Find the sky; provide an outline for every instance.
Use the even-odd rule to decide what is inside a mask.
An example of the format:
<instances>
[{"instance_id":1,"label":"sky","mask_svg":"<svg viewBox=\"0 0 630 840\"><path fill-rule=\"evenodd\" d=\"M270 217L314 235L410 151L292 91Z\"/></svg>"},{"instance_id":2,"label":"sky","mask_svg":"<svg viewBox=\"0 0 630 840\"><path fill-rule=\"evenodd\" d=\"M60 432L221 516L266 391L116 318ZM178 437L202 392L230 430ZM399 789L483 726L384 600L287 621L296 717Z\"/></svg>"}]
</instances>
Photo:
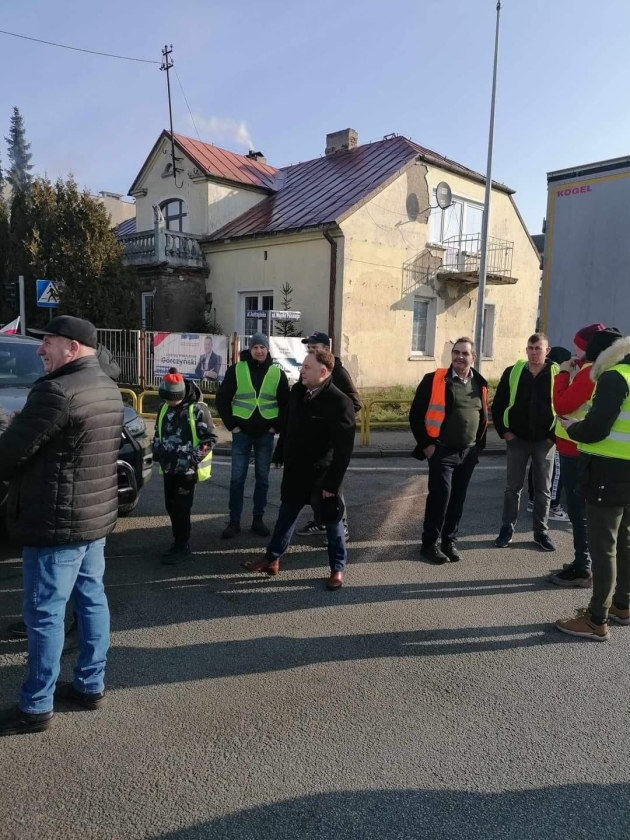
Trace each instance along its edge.
<instances>
[{"instance_id":1,"label":"sky","mask_svg":"<svg viewBox=\"0 0 630 840\"><path fill-rule=\"evenodd\" d=\"M251 143L276 167L322 155L327 133L350 127L358 131L360 144L396 132L482 173L486 168L496 0L317 0L316 4L288 0L187 0L184 4L153 0L23 0L18 4L4 4L0 27L14 33L94 50L159 61L164 44L173 44L173 60L201 139L244 154ZM626 47L630 25L630 2L621 0L502 0L501 31L493 177L516 190L516 201L532 234L540 231L546 207L546 173L551 170L630 154L630 50ZM126 194L161 130L169 125L165 74L155 65L94 56L0 35L5 70L0 91L0 137L7 134L12 107L17 104L24 117L36 172L55 178L72 173L80 186ZM174 130L195 137L196 133L177 76L172 76ZM8 166L4 144L0 142L2 164Z\"/></svg>"}]
</instances>

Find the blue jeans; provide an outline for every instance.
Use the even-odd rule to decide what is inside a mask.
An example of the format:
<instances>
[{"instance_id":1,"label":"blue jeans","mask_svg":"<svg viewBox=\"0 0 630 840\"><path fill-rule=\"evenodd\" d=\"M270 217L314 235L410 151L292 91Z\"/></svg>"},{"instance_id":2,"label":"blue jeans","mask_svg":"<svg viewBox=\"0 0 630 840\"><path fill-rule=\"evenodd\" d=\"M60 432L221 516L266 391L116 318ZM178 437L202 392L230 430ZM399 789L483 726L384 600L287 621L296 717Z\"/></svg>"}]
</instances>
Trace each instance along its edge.
<instances>
[{"instance_id":1,"label":"blue jeans","mask_svg":"<svg viewBox=\"0 0 630 840\"><path fill-rule=\"evenodd\" d=\"M587 528L586 501L577 491L578 485L578 466L579 458L560 454L560 460L562 477L567 503L567 512L572 525L575 558L574 565L577 570L589 572L591 568L591 560L588 547Z\"/></svg>"},{"instance_id":2,"label":"blue jeans","mask_svg":"<svg viewBox=\"0 0 630 840\"><path fill-rule=\"evenodd\" d=\"M79 651L73 682L76 689L89 694L102 692L104 688L104 674L109 641L110 619L103 581L105 565L104 553L105 539L52 547L23 547L23 570L24 590L23 615L28 634L28 676L20 691L19 704L21 711L29 713L44 713L53 710L53 694L60 669L60 662L64 641L64 617L67 602L72 595L76 614L79 643Z\"/></svg>"},{"instance_id":3,"label":"blue jeans","mask_svg":"<svg viewBox=\"0 0 630 840\"><path fill-rule=\"evenodd\" d=\"M253 516L263 516L266 508L269 485L269 475L274 445L274 435L269 432L255 438L242 431L233 435L232 442L232 461L229 504L230 514L230 520L240 522L243 508L244 487L247 475L252 446L254 451L255 467L255 487L253 497Z\"/></svg>"},{"instance_id":4,"label":"blue jeans","mask_svg":"<svg viewBox=\"0 0 630 840\"><path fill-rule=\"evenodd\" d=\"M290 544L295 527L301 511L304 505L281 502L278 517L271 540L267 548L267 557L275 559L280 558L286 551ZM328 550L330 567L333 572L337 571L344 572L347 560L347 551L343 521L336 523L328 523L326 527L328 540Z\"/></svg>"}]
</instances>

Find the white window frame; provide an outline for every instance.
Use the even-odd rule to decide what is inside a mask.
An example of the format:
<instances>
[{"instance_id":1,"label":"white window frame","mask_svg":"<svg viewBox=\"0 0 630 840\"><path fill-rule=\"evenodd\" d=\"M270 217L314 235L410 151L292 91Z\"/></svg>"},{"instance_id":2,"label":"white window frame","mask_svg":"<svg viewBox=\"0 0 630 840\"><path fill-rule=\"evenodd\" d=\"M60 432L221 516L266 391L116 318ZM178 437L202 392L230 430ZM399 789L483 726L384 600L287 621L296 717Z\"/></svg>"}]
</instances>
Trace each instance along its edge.
<instances>
[{"instance_id":1,"label":"white window frame","mask_svg":"<svg viewBox=\"0 0 630 840\"><path fill-rule=\"evenodd\" d=\"M466 216L468 207L483 211L484 207L482 203L467 198L460 195L452 195L452 202L462 204L462 209L459 233L460 238L468 234L464 234L466 227ZM432 204L431 214L439 212L440 216L439 231L439 237L436 241L435 237L429 236L428 244L438 245L443 247L445 238L450 238L458 235L457 231L449 232L449 237L445 237L444 230L445 210L436 207L436 189L434 188L432 192L433 199ZM477 232L481 235L481 229Z\"/></svg>"},{"instance_id":2,"label":"white window frame","mask_svg":"<svg viewBox=\"0 0 630 840\"><path fill-rule=\"evenodd\" d=\"M493 303L484 303L484 309L482 335L482 343L481 354L483 359L493 359L494 355L494 343L496 327L496 305Z\"/></svg>"},{"instance_id":3,"label":"white window frame","mask_svg":"<svg viewBox=\"0 0 630 840\"><path fill-rule=\"evenodd\" d=\"M275 306L275 295L273 290L268 289L262 290L238 290L237 295L237 331L240 336L246 336L245 325L247 320L245 314L246 310L245 303L245 298L257 296L260 302L262 297L272 297L274 300L272 307ZM258 319L258 325L257 332L263 332L266 327L266 319ZM273 323L270 328L273 329Z\"/></svg>"},{"instance_id":4,"label":"white window frame","mask_svg":"<svg viewBox=\"0 0 630 840\"><path fill-rule=\"evenodd\" d=\"M426 359L434 358L435 352L436 325L437 319L437 298L432 295L419 293L412 296L411 324L410 348L410 359ZM414 332L414 320L415 306L416 300L427 304L427 317L426 340L424 350L413 350Z\"/></svg>"}]
</instances>

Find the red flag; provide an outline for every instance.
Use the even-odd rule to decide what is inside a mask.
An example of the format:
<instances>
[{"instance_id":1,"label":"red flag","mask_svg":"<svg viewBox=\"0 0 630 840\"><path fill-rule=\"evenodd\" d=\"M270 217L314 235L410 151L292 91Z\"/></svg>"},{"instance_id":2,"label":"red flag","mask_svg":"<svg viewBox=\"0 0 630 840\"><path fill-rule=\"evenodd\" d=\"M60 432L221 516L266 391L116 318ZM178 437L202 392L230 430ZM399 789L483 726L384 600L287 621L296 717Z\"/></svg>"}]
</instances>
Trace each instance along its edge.
<instances>
[{"instance_id":1,"label":"red flag","mask_svg":"<svg viewBox=\"0 0 630 840\"><path fill-rule=\"evenodd\" d=\"M20 317L18 317L0 329L0 333L5 334L13 335L17 334L19 329L20 323Z\"/></svg>"}]
</instances>

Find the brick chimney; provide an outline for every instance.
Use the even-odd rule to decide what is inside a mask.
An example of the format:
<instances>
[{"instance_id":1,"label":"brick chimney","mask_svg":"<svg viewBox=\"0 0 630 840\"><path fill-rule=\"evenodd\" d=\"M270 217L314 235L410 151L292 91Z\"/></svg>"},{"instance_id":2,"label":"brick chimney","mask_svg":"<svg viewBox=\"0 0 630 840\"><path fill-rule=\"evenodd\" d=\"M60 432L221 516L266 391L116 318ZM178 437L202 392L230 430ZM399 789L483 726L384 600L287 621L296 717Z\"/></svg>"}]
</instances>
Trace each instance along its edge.
<instances>
[{"instance_id":1,"label":"brick chimney","mask_svg":"<svg viewBox=\"0 0 630 840\"><path fill-rule=\"evenodd\" d=\"M341 152L351 151L358 146L358 134L354 129L348 128L327 135L325 152L326 156Z\"/></svg>"},{"instance_id":2,"label":"brick chimney","mask_svg":"<svg viewBox=\"0 0 630 840\"><path fill-rule=\"evenodd\" d=\"M266 164L266 158L264 154L260 151L254 151L253 149L248 152L247 157L259 163Z\"/></svg>"}]
</instances>

